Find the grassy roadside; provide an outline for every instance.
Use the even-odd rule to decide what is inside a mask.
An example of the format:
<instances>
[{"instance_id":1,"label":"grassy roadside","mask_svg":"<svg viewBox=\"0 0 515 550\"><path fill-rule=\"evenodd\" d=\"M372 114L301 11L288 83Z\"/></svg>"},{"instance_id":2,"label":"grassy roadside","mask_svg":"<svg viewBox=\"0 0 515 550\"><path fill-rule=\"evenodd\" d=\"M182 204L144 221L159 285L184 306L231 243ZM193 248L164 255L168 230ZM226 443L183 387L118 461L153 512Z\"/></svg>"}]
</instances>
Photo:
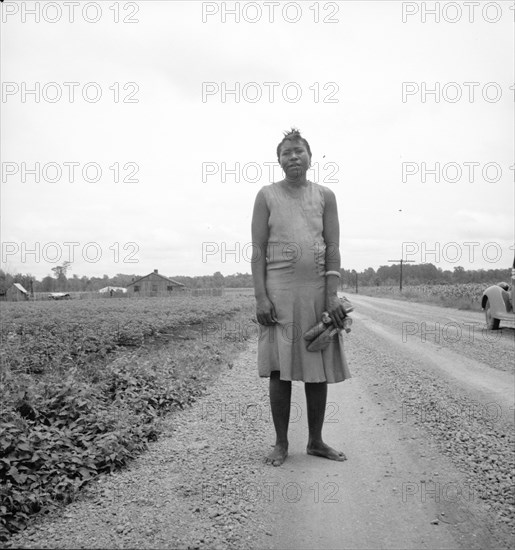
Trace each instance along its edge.
<instances>
[{"instance_id":1,"label":"grassy roadside","mask_svg":"<svg viewBox=\"0 0 515 550\"><path fill-rule=\"evenodd\" d=\"M220 373L222 368L230 368L235 356L246 347L246 340L256 331L250 320L254 313L254 301L248 296L231 300L211 299L208 308L204 300L182 304L190 314L186 322L176 322L184 317L181 309L159 321L157 302L142 302L128 313L132 319L139 315L138 323L147 332L129 340L123 332L123 339L106 347L106 339L94 339L87 329L78 339L54 329L62 321L58 315L46 325L41 323L31 332L20 308L11 316L24 330L22 338L9 324L3 335L2 370L0 382L2 405L0 424L0 539L6 540L11 533L23 528L32 515L49 511L59 504L72 501L83 486L102 473L122 468L134 457L146 449L148 442L159 438L163 416L192 404ZM54 354L43 353L48 342ZM79 310L74 309L75 320Z\"/></svg>"},{"instance_id":2,"label":"grassy roadside","mask_svg":"<svg viewBox=\"0 0 515 550\"><path fill-rule=\"evenodd\" d=\"M450 289L445 289L439 294L440 288L435 288L433 292L428 292L428 287L421 288L415 287L405 287L401 293L398 287L359 287L358 294L374 297L394 299L402 301L406 301L459 309L481 312L482 310L480 301L481 293L488 285L482 285L476 289L460 288L458 284ZM347 288L343 290L343 294L355 294L355 290Z\"/></svg>"}]
</instances>

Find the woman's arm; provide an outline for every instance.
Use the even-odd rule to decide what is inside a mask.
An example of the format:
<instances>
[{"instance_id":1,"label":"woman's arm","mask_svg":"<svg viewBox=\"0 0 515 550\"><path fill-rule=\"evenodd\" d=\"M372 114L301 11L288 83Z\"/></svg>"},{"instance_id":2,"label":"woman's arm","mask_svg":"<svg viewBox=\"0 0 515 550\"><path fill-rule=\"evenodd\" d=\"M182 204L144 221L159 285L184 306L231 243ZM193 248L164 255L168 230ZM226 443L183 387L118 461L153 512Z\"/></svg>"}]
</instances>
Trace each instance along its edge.
<instances>
[{"instance_id":1,"label":"woman's arm","mask_svg":"<svg viewBox=\"0 0 515 550\"><path fill-rule=\"evenodd\" d=\"M266 290L266 255L269 232L268 227L269 211L262 189L257 194L255 201L251 227L252 237L252 254L251 265L256 301L256 314L258 322L263 325L274 325L277 321L273 303L269 300Z\"/></svg>"},{"instance_id":2,"label":"woman's arm","mask_svg":"<svg viewBox=\"0 0 515 550\"><path fill-rule=\"evenodd\" d=\"M341 259L339 245L340 232L336 198L332 190L325 187L323 189L325 201L323 220L323 235L326 246L325 263L325 271L335 271L340 272ZM343 307L337 295L340 278L335 275L328 275L326 278L326 309L334 324L339 328L343 328L343 321L346 315Z\"/></svg>"}]
</instances>

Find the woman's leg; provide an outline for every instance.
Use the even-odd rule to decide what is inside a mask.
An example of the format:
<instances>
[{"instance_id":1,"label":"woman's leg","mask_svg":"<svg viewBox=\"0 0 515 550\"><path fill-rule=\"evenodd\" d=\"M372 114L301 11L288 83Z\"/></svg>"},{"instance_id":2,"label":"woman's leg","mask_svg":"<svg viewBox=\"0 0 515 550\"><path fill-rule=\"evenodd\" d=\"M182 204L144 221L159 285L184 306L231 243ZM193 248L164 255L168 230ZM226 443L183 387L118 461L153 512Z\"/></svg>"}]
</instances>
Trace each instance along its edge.
<instances>
[{"instance_id":1,"label":"woman's leg","mask_svg":"<svg viewBox=\"0 0 515 550\"><path fill-rule=\"evenodd\" d=\"M271 454L267 457L266 461L274 466L278 466L282 464L286 458L288 453L288 442L287 435L289 423L291 402L291 382L287 381L281 380L279 371L272 371L270 378L269 393L272 416L276 433L276 443L274 449Z\"/></svg>"},{"instance_id":2,"label":"woman's leg","mask_svg":"<svg viewBox=\"0 0 515 550\"><path fill-rule=\"evenodd\" d=\"M320 383L305 383L305 390L307 406L307 410L309 434L307 449L307 453L312 455L325 457L333 460L342 461L346 460L344 453L335 450L324 443L322 439L322 429L325 415L327 396L327 382Z\"/></svg>"}]
</instances>

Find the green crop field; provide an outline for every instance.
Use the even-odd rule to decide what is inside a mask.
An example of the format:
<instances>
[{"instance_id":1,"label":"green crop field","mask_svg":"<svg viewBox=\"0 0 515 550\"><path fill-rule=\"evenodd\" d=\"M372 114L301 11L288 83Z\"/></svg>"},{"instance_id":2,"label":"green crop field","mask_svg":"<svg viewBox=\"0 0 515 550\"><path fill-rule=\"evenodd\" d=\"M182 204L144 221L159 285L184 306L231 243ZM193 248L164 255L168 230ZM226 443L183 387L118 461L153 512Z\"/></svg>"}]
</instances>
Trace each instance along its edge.
<instances>
[{"instance_id":1,"label":"green crop field","mask_svg":"<svg viewBox=\"0 0 515 550\"><path fill-rule=\"evenodd\" d=\"M235 293L229 296L117 299L47 302L1 303L0 347L0 397L2 404L0 426L0 540L23 527L30 515L47 510L59 503L72 500L76 491L97 475L124 466L131 457L145 449L148 441L158 438L160 416L191 404L204 390L223 365L228 364L255 328L251 320L254 313L254 301L251 296Z\"/></svg>"}]
</instances>

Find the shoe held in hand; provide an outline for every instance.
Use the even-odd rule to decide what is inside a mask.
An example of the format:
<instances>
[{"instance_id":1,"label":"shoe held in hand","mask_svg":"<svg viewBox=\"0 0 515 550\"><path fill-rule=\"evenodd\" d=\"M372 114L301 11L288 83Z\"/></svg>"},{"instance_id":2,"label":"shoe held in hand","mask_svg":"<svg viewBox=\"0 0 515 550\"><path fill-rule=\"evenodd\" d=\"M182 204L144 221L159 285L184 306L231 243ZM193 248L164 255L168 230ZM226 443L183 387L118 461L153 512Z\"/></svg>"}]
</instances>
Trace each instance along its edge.
<instances>
[{"instance_id":1,"label":"shoe held in hand","mask_svg":"<svg viewBox=\"0 0 515 550\"><path fill-rule=\"evenodd\" d=\"M331 324L324 332L317 337L312 340L307 346L307 351L320 351L328 347L329 344L334 340L334 336L338 333L338 329Z\"/></svg>"}]
</instances>

